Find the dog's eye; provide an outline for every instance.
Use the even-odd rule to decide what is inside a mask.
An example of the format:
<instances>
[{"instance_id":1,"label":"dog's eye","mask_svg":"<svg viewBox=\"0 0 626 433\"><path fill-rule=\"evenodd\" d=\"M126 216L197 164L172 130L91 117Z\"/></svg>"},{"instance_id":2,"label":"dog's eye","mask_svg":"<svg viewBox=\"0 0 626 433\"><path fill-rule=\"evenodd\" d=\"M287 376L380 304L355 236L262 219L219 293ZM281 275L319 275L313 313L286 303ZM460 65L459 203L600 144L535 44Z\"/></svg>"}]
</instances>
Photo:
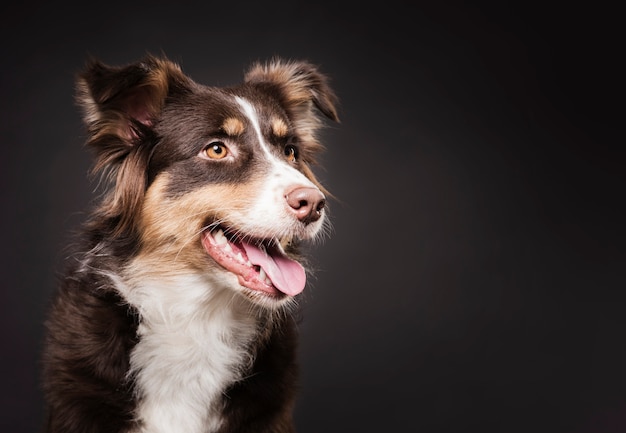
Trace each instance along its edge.
<instances>
[{"instance_id":1,"label":"dog's eye","mask_svg":"<svg viewBox=\"0 0 626 433\"><path fill-rule=\"evenodd\" d=\"M219 141L210 143L207 147L206 146L203 150L200 155L202 157L208 159L217 160L222 159L228 155L228 149L224 143Z\"/></svg>"},{"instance_id":2,"label":"dog's eye","mask_svg":"<svg viewBox=\"0 0 626 433\"><path fill-rule=\"evenodd\" d=\"M286 145L284 149L284 153L286 157L289 162L296 162L298 154L296 147L292 145Z\"/></svg>"}]
</instances>

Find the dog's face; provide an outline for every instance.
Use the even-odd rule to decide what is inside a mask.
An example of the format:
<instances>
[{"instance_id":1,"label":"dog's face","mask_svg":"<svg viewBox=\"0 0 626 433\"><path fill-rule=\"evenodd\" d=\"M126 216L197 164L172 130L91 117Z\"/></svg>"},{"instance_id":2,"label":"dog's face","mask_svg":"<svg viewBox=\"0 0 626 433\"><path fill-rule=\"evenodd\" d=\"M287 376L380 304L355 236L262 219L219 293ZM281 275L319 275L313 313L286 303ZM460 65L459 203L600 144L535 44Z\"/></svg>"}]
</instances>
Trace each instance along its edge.
<instances>
[{"instance_id":1,"label":"dog's face","mask_svg":"<svg viewBox=\"0 0 626 433\"><path fill-rule=\"evenodd\" d=\"M284 304L304 289L306 272L294 253L298 242L318 237L325 227L327 209L325 192L310 169L321 146L314 135L321 125L318 112L336 121L335 98L325 78L309 63L274 60L266 65L255 64L247 73L243 85L226 88L202 87L183 74L176 64L149 56L142 63L114 69L93 61L79 81L79 100L84 106L91 135L88 143L96 152L96 169L108 171L115 179L112 191L99 208L99 216L109 221L116 236L136 236L139 240L132 272L149 273L155 278L192 273L204 276L216 290L234 291L263 306L276 307Z\"/></svg>"}]
</instances>

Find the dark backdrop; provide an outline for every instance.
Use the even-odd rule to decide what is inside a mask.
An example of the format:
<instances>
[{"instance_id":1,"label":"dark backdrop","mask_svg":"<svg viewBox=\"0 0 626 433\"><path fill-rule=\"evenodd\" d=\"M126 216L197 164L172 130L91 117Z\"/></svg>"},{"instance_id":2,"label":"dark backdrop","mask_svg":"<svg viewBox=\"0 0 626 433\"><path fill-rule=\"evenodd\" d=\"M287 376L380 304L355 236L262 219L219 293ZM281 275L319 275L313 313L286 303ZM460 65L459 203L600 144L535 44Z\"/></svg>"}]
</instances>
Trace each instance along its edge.
<instances>
[{"instance_id":1,"label":"dark backdrop","mask_svg":"<svg viewBox=\"0 0 626 433\"><path fill-rule=\"evenodd\" d=\"M394 1L345 5L340 2L211 2L141 3L112 1L70 6L52 2L10 2L1 7L0 178L1 204L1 432L34 433L42 421L38 366L43 318L69 232L80 224L95 185L88 183L89 154L80 148L85 134L73 98L73 78L90 54L115 65L135 61L147 52L168 55L197 81L215 86L238 82L249 62L274 55L311 60L328 73L341 100L341 123L322 132L328 150L318 175L339 199L331 203L333 235L312 250L317 273L305 293L301 333L302 382L295 418L300 432L532 432L569 433L626 431L626 325L624 195L623 44L619 13L600 4L552 6L526 3L504 7L403 5Z\"/></svg>"}]
</instances>

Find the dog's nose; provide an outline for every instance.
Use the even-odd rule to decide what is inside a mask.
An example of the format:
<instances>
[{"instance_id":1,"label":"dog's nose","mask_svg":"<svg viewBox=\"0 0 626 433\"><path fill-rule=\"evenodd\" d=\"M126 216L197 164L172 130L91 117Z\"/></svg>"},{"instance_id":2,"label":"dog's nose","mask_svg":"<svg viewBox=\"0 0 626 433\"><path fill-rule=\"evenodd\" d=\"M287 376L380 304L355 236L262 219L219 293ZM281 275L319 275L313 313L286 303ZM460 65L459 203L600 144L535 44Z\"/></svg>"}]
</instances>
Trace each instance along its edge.
<instances>
[{"instance_id":1,"label":"dog's nose","mask_svg":"<svg viewBox=\"0 0 626 433\"><path fill-rule=\"evenodd\" d=\"M321 218L322 211L325 206L326 202L324 195L317 188L309 187L297 187L286 194L285 198L290 209L301 222L308 224L316 221Z\"/></svg>"}]
</instances>

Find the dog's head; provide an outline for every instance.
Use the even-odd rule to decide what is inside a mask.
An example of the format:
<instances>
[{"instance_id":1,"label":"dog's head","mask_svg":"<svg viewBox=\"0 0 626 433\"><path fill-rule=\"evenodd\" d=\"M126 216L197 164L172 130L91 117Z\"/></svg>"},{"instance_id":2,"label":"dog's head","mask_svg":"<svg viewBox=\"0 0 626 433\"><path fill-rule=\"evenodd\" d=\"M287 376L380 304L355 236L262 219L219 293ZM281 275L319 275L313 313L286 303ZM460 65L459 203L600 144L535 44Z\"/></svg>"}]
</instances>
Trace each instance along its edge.
<instances>
[{"instance_id":1,"label":"dog's head","mask_svg":"<svg viewBox=\"0 0 626 433\"><path fill-rule=\"evenodd\" d=\"M156 278L193 272L204 277L220 290L233 290L265 306L279 306L305 288L305 270L296 260L295 247L300 241L313 239L323 231L327 213L325 191L316 179L311 168L321 147L315 134L322 125L322 115L337 122L336 98L325 77L310 62L275 60L250 67L241 85L221 88L200 85L184 74L178 66L166 59L148 56L140 62L122 67L111 67L92 60L78 80L78 100L84 110L89 136L87 143L96 153L94 171L104 173L110 180L111 188L96 212L92 224L97 224L111 236L138 239L133 259L144 273L149 271Z\"/></svg>"}]
</instances>

